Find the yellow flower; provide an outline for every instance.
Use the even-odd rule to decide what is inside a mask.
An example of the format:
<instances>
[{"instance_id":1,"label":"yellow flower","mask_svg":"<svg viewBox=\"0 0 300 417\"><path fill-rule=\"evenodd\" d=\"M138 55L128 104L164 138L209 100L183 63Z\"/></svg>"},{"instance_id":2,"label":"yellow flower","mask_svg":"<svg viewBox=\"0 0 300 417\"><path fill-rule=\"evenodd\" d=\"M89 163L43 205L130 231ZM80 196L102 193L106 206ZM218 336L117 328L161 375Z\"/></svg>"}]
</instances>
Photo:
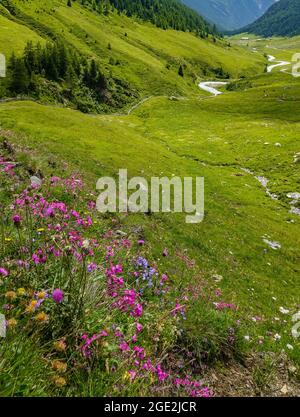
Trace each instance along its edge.
<instances>
[{"instance_id":1,"label":"yellow flower","mask_svg":"<svg viewBox=\"0 0 300 417\"><path fill-rule=\"evenodd\" d=\"M32 300L28 306L27 305L26 312L32 313L30 312L33 312L34 311L36 307L38 302L36 301L38 300Z\"/></svg>"},{"instance_id":2,"label":"yellow flower","mask_svg":"<svg viewBox=\"0 0 300 417\"><path fill-rule=\"evenodd\" d=\"M7 326L10 328L12 328L16 326L17 324L17 320L13 318L11 320L10 318L7 322Z\"/></svg>"},{"instance_id":3,"label":"yellow flower","mask_svg":"<svg viewBox=\"0 0 300 417\"><path fill-rule=\"evenodd\" d=\"M65 378L64 378L60 376L55 376L53 379L54 384L59 387L64 387L66 384L67 383Z\"/></svg>"},{"instance_id":4,"label":"yellow flower","mask_svg":"<svg viewBox=\"0 0 300 417\"><path fill-rule=\"evenodd\" d=\"M22 296L26 295L26 290L24 288L20 288L17 290L17 294L20 296Z\"/></svg>"},{"instance_id":5,"label":"yellow flower","mask_svg":"<svg viewBox=\"0 0 300 417\"><path fill-rule=\"evenodd\" d=\"M67 364L58 360L55 360L52 362L52 366L53 370L58 371L56 372L62 373L66 372L67 368Z\"/></svg>"},{"instance_id":6,"label":"yellow flower","mask_svg":"<svg viewBox=\"0 0 300 417\"><path fill-rule=\"evenodd\" d=\"M126 371L123 376L123 380L125 381L130 379L130 375L128 371Z\"/></svg>"},{"instance_id":7,"label":"yellow flower","mask_svg":"<svg viewBox=\"0 0 300 417\"><path fill-rule=\"evenodd\" d=\"M45 299L47 295L48 294L44 291L41 291L37 293L37 298L40 299Z\"/></svg>"},{"instance_id":8,"label":"yellow flower","mask_svg":"<svg viewBox=\"0 0 300 417\"><path fill-rule=\"evenodd\" d=\"M40 228L36 230L39 232L42 232L46 230L44 228Z\"/></svg>"},{"instance_id":9,"label":"yellow flower","mask_svg":"<svg viewBox=\"0 0 300 417\"><path fill-rule=\"evenodd\" d=\"M42 312L38 313L35 317L36 320L40 322L46 322L48 319L48 317L46 313L45 312Z\"/></svg>"},{"instance_id":10,"label":"yellow flower","mask_svg":"<svg viewBox=\"0 0 300 417\"><path fill-rule=\"evenodd\" d=\"M62 352L66 350L66 344L63 340L59 340L54 343L54 347L58 352Z\"/></svg>"},{"instance_id":11,"label":"yellow flower","mask_svg":"<svg viewBox=\"0 0 300 417\"><path fill-rule=\"evenodd\" d=\"M9 237L5 237L5 242L11 242L12 240L13 239Z\"/></svg>"},{"instance_id":12,"label":"yellow flower","mask_svg":"<svg viewBox=\"0 0 300 417\"><path fill-rule=\"evenodd\" d=\"M11 300L14 300L16 297L17 296L15 292L13 291L9 291L5 294L6 298L7 298Z\"/></svg>"}]
</instances>

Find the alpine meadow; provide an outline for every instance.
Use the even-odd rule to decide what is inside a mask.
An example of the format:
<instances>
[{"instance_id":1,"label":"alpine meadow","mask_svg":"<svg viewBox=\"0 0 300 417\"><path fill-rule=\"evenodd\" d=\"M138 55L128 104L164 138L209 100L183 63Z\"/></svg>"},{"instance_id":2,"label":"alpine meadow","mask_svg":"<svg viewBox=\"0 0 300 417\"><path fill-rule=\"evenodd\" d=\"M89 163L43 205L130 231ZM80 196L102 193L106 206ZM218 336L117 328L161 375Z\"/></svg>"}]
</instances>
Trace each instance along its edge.
<instances>
[{"instance_id":1,"label":"alpine meadow","mask_svg":"<svg viewBox=\"0 0 300 417\"><path fill-rule=\"evenodd\" d=\"M300 2L283 0L278 1L258 20L229 36L222 33L217 22L208 21L180 0L0 0L0 244L0 397L298 397L300 393L300 38ZM144 211L116 210L124 203L120 196L114 210L99 211L99 179L118 185L120 170L127 170L128 181L133 177L145 185L158 178L170 180L170 210L148 208ZM199 178L204 180L204 209L202 222L186 223L187 213L171 208L186 198L186 188L176 196L175 179L184 185ZM198 194L194 189L190 199L195 203ZM163 201L168 201L165 187L161 193ZM255 8L253 19L259 16Z\"/></svg>"}]
</instances>

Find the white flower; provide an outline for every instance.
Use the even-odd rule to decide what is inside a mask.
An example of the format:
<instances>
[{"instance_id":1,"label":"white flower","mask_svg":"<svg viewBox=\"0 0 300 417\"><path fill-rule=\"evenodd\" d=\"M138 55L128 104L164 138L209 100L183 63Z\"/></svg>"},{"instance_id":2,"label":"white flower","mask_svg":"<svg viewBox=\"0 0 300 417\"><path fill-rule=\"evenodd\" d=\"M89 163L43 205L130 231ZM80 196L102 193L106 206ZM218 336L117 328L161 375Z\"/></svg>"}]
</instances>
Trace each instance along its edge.
<instances>
[{"instance_id":1,"label":"white flower","mask_svg":"<svg viewBox=\"0 0 300 417\"><path fill-rule=\"evenodd\" d=\"M244 338L246 341L250 341L250 336L249 335L245 335Z\"/></svg>"},{"instance_id":2,"label":"white flower","mask_svg":"<svg viewBox=\"0 0 300 417\"><path fill-rule=\"evenodd\" d=\"M280 341L281 337L277 332L274 336L274 340L278 341L279 339Z\"/></svg>"},{"instance_id":3,"label":"white flower","mask_svg":"<svg viewBox=\"0 0 300 417\"><path fill-rule=\"evenodd\" d=\"M285 307L280 307L279 310L282 314L288 314L289 312L290 311L284 308Z\"/></svg>"},{"instance_id":4,"label":"white flower","mask_svg":"<svg viewBox=\"0 0 300 417\"><path fill-rule=\"evenodd\" d=\"M289 350L293 350L295 348L290 344L288 344L286 345Z\"/></svg>"}]
</instances>

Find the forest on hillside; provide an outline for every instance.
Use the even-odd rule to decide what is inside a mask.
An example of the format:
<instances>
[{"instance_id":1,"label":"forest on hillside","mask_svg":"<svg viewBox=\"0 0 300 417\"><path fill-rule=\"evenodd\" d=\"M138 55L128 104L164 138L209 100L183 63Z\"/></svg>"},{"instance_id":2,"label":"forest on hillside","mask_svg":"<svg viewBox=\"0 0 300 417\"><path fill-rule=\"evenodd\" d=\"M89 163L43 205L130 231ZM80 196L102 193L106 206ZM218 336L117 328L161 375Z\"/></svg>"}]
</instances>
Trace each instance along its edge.
<instances>
[{"instance_id":1,"label":"forest on hillside","mask_svg":"<svg viewBox=\"0 0 300 417\"><path fill-rule=\"evenodd\" d=\"M274 4L262 17L252 24L241 30L249 33L253 33L262 36L294 36L300 34L300 0L282 0Z\"/></svg>"},{"instance_id":2,"label":"forest on hillside","mask_svg":"<svg viewBox=\"0 0 300 417\"><path fill-rule=\"evenodd\" d=\"M136 16L144 20L149 21L159 27L165 29L171 28L172 29L184 31L193 31L203 37L207 36L210 33L216 34L216 29L208 24L198 13L187 7L177 0L81 0L81 4L89 5L95 10L99 11L101 13L108 14L113 7L120 12L124 13L129 17ZM72 5L72 0L71 0L67 4Z\"/></svg>"}]
</instances>

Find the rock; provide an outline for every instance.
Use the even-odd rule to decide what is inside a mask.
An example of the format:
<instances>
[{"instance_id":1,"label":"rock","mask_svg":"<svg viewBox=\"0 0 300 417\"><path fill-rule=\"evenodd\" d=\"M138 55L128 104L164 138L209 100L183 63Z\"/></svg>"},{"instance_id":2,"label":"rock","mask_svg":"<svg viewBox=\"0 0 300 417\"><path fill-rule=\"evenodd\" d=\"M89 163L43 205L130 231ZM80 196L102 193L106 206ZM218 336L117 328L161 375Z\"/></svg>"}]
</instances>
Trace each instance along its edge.
<instances>
[{"instance_id":1,"label":"rock","mask_svg":"<svg viewBox=\"0 0 300 417\"><path fill-rule=\"evenodd\" d=\"M300 216L300 209L295 207L292 207L290 211L289 212L289 213L294 214Z\"/></svg>"},{"instance_id":2,"label":"rock","mask_svg":"<svg viewBox=\"0 0 300 417\"><path fill-rule=\"evenodd\" d=\"M300 193L296 192L290 192L292 193L288 193L287 196L289 198L295 200L300 200Z\"/></svg>"},{"instance_id":3,"label":"rock","mask_svg":"<svg viewBox=\"0 0 300 417\"><path fill-rule=\"evenodd\" d=\"M293 155L295 156L293 157L294 159L294 163L299 163L300 161L300 152L297 153Z\"/></svg>"},{"instance_id":4,"label":"rock","mask_svg":"<svg viewBox=\"0 0 300 417\"><path fill-rule=\"evenodd\" d=\"M274 250L280 249L281 248L281 244L277 242L268 240L268 239L263 238L264 243L265 243Z\"/></svg>"},{"instance_id":5,"label":"rock","mask_svg":"<svg viewBox=\"0 0 300 417\"><path fill-rule=\"evenodd\" d=\"M222 281L223 280L223 276L216 274L211 277L216 281L214 282L218 282L217 283Z\"/></svg>"},{"instance_id":6,"label":"rock","mask_svg":"<svg viewBox=\"0 0 300 417\"><path fill-rule=\"evenodd\" d=\"M42 180L39 178L35 176L31 176L30 179L31 185L40 187L42 184Z\"/></svg>"}]
</instances>

